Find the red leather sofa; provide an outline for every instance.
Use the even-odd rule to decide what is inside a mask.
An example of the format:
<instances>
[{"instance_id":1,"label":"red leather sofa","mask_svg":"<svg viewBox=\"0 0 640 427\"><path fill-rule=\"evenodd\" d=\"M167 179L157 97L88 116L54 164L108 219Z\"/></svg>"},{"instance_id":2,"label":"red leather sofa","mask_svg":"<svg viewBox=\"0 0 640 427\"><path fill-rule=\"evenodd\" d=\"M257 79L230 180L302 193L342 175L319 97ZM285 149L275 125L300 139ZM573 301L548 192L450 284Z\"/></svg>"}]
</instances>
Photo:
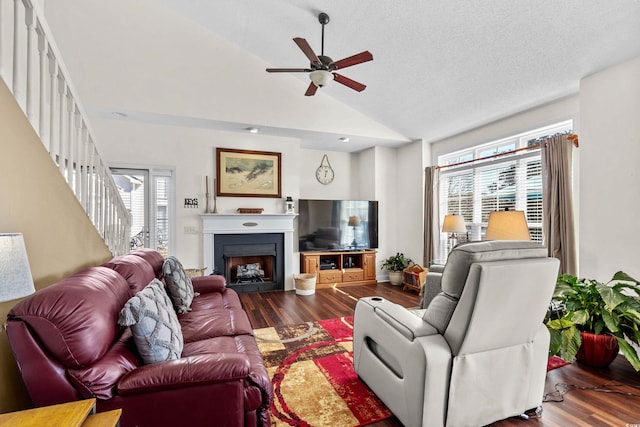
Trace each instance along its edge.
<instances>
[{"instance_id":1,"label":"red leather sofa","mask_svg":"<svg viewBox=\"0 0 640 427\"><path fill-rule=\"evenodd\" d=\"M34 405L41 406L95 397L98 412L122 408L121 426L270 426L269 408L272 397L272 387L252 333L251 325L236 293L227 287L222 275L192 278L193 288L199 295L194 298L189 312L178 315L184 340L184 348L180 359L145 365L137 354L130 330L117 324L118 314L128 299L155 278L161 278L163 257L153 250L141 250L111 260L101 266L84 269L34 294L17 304L8 314L7 333L11 347Z\"/></svg>"}]
</instances>

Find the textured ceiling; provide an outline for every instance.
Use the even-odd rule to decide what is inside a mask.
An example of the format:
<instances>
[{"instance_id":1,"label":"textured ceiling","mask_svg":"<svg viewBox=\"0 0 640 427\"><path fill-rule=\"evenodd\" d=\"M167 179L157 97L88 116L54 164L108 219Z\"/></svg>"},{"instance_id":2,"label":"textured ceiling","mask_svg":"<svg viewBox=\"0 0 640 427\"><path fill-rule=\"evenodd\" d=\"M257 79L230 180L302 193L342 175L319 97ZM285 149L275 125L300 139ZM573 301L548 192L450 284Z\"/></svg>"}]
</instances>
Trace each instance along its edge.
<instances>
[{"instance_id":1,"label":"textured ceiling","mask_svg":"<svg viewBox=\"0 0 640 427\"><path fill-rule=\"evenodd\" d=\"M44 0L47 18L86 109L97 117L111 117L113 110L127 113L127 120L237 131L256 125L263 133L303 139L303 147L355 151L374 145L390 146L418 139L434 141L578 92L580 78L640 55L640 0L574 0L408 1L380 0L373 2L334 0L310 1L188 0ZM316 16L322 10L332 18L325 28L325 54L336 60L369 49L375 60L342 70L341 74L368 85L361 94L336 83L319 90L315 97L303 97L309 81L305 74L267 74L265 67L307 68L308 62L291 38L304 37L319 54L321 27ZM350 143L338 142L340 135L350 137Z\"/></svg>"}]
</instances>

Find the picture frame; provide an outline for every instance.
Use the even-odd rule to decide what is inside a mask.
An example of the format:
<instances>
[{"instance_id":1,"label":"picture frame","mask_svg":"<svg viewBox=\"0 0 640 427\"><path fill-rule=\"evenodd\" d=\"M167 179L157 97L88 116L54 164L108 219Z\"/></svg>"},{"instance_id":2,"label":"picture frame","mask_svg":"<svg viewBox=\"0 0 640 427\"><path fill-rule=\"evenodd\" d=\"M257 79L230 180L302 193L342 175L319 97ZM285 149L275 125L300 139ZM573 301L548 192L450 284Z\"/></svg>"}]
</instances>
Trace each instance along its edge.
<instances>
[{"instance_id":1,"label":"picture frame","mask_svg":"<svg viewBox=\"0 0 640 427\"><path fill-rule=\"evenodd\" d=\"M273 152L220 148L216 148L216 195L223 197L264 197L281 198L281 153Z\"/></svg>"}]
</instances>

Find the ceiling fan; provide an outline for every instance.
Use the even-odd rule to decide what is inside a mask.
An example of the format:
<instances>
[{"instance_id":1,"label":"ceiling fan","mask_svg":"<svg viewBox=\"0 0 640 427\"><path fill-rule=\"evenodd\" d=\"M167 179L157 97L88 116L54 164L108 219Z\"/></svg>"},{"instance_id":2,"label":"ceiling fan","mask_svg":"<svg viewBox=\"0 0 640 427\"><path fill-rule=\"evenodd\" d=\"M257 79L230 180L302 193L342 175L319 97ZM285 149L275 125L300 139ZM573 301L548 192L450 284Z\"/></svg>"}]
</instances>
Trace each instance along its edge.
<instances>
[{"instance_id":1,"label":"ceiling fan","mask_svg":"<svg viewBox=\"0 0 640 427\"><path fill-rule=\"evenodd\" d=\"M318 87L322 87L334 80L350 88L359 92L363 91L367 87L363 84L355 81L335 72L335 70L339 70L365 62L373 60L373 56L368 50L354 55L334 62L330 57L324 55L324 26L329 23L330 19L326 13L320 13L318 19L322 27L322 40L321 55L317 56L306 40L298 37L293 39L298 46L310 61L310 68L267 68L266 72L307 72L312 80L304 96L313 96L316 92Z\"/></svg>"}]
</instances>

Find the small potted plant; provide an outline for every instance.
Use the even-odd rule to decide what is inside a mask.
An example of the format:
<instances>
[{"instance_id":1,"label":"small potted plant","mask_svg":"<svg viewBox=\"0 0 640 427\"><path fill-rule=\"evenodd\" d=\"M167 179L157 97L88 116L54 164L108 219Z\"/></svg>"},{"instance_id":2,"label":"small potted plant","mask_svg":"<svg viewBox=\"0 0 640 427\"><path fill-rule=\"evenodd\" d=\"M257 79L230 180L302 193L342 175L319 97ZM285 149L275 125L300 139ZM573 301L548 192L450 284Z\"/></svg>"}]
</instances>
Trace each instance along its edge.
<instances>
[{"instance_id":1,"label":"small potted plant","mask_svg":"<svg viewBox=\"0 0 640 427\"><path fill-rule=\"evenodd\" d=\"M566 274L558 277L553 299L562 309L561 317L548 320L546 324L551 336L550 355L557 355L567 361L572 361L575 356L578 361L592 366L603 367L611 363L620 350L636 371L640 371L640 289L640 282L619 270L607 284Z\"/></svg>"},{"instance_id":2,"label":"small potted plant","mask_svg":"<svg viewBox=\"0 0 640 427\"><path fill-rule=\"evenodd\" d=\"M414 264L412 260L404 256L404 254L399 252L395 254L397 255L390 256L383 261L381 268L387 270L389 275L389 280L392 285L401 285L403 281L403 271L407 266Z\"/></svg>"}]
</instances>

